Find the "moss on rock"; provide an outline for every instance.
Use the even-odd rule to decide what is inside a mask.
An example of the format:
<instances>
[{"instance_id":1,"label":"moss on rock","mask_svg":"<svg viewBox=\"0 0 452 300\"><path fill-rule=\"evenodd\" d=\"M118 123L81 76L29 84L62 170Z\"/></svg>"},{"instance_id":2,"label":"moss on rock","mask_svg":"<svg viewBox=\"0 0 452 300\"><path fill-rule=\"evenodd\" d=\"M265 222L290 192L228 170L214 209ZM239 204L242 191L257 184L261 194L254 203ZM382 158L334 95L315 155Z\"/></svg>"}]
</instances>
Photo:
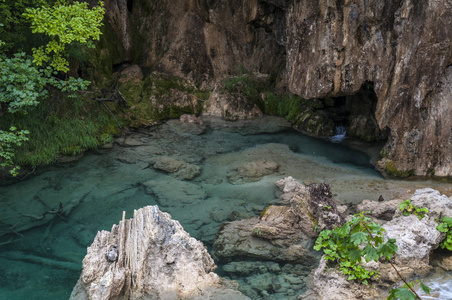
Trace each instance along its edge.
<instances>
[{"instance_id":1,"label":"moss on rock","mask_svg":"<svg viewBox=\"0 0 452 300\"><path fill-rule=\"evenodd\" d=\"M414 170L398 170L394 162L390 160L387 160L385 164L385 170L389 175L397 177L406 178L412 176L416 175L415 174Z\"/></svg>"}]
</instances>

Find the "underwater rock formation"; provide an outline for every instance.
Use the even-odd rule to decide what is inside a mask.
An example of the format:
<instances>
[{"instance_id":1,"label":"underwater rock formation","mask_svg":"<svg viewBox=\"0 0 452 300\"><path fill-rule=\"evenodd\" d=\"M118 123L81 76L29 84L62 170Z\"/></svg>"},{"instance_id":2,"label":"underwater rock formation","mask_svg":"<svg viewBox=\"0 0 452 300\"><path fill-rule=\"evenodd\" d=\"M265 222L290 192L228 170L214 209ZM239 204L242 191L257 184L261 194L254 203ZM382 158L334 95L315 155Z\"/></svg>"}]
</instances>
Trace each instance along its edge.
<instances>
[{"instance_id":1,"label":"underwater rock formation","mask_svg":"<svg viewBox=\"0 0 452 300\"><path fill-rule=\"evenodd\" d=\"M105 231L98 232L83 261L83 271L77 284L74 288L70 299L100 299L250 299L236 290L232 283L222 279L213 272L216 266L203 244L191 237L182 227L178 221L172 220L170 215L159 210L157 206L148 206L135 211L133 219L122 220L119 224L113 226L111 232Z\"/></svg>"},{"instance_id":2,"label":"underwater rock formation","mask_svg":"<svg viewBox=\"0 0 452 300\"><path fill-rule=\"evenodd\" d=\"M182 161L170 157L162 156L154 159L153 164L154 169L162 170L170 174L176 178L184 180L191 180L197 176L201 173L201 168L195 165L186 163Z\"/></svg>"}]
</instances>

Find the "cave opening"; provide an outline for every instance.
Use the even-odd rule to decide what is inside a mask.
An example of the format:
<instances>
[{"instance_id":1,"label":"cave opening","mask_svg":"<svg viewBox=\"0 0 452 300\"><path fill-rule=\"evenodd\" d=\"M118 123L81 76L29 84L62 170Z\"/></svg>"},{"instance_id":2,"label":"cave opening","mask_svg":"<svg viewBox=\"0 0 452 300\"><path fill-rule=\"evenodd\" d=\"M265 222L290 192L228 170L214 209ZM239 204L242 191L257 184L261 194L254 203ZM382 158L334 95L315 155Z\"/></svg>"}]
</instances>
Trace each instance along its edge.
<instances>
[{"instance_id":1,"label":"cave opening","mask_svg":"<svg viewBox=\"0 0 452 300\"><path fill-rule=\"evenodd\" d=\"M379 142L387 140L388 134L388 130L381 130L375 116L378 98L374 90L374 86L373 82L365 82L360 89L360 90L353 94L334 97L328 97L320 99L308 100L316 104L311 106L311 114L309 118L305 119L301 126L303 131L307 131L319 136L334 136L340 134L352 138L368 142ZM317 120L317 126L313 126L312 120ZM309 130L315 127L315 131Z\"/></svg>"},{"instance_id":2,"label":"cave opening","mask_svg":"<svg viewBox=\"0 0 452 300\"><path fill-rule=\"evenodd\" d=\"M133 0L127 0L127 10L131 13L132 13L133 5Z\"/></svg>"},{"instance_id":3,"label":"cave opening","mask_svg":"<svg viewBox=\"0 0 452 300\"><path fill-rule=\"evenodd\" d=\"M377 106L378 98L375 92L373 82L365 82L357 93L345 96L345 109L347 117L348 136L369 142L378 142L387 140L388 136L388 130L386 129L381 130L375 116Z\"/></svg>"},{"instance_id":4,"label":"cave opening","mask_svg":"<svg viewBox=\"0 0 452 300\"><path fill-rule=\"evenodd\" d=\"M325 105L331 104L327 112L329 116L333 121L335 127L342 126L347 127L347 136L370 142L377 142L386 140L388 135L387 130L381 130L375 116L378 98L374 90L374 82L364 82L359 91L353 94L329 99L324 99Z\"/></svg>"}]
</instances>

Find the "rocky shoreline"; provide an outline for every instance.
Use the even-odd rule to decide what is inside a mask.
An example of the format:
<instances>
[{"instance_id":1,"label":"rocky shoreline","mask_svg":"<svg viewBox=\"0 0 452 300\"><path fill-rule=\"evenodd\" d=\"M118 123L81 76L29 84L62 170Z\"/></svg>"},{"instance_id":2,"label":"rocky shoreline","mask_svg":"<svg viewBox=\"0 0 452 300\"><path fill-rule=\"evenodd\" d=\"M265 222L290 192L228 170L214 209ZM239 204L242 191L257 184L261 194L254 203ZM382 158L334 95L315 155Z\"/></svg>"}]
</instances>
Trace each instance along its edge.
<instances>
[{"instance_id":1,"label":"rocky shoreline","mask_svg":"<svg viewBox=\"0 0 452 300\"><path fill-rule=\"evenodd\" d=\"M102 231L98 233L83 262L83 271L70 299L249 299L279 299L283 298L312 299L385 299L388 290L400 281L389 264L381 262L367 263L364 267L379 270L381 275L372 287L348 280L345 275L325 263L311 247L321 229L332 228L341 224L351 217L348 206L338 204L333 210L324 201L332 199L330 194L319 200L313 193L313 188L305 186L289 176L276 182L279 192L279 204L269 206L257 217L225 223L218 232L213 245L213 257L222 264L220 272L223 278L214 273L216 266L202 243L190 237L178 222L171 220L169 214L161 212L156 205L135 211L133 218L114 225L111 232ZM428 208L428 214L421 220L415 215L404 216L397 206L404 200L396 199L381 202L365 200L356 207L356 212L364 212L384 228L386 238L396 238L398 249L393 262L403 276L409 278L426 274L433 268L434 252L446 235L436 230L439 216L452 217L452 200L429 187L414 192L410 199L415 206ZM452 269L452 255L434 259L436 265L448 270ZM107 254L113 248L119 255L108 258Z\"/></svg>"}]
</instances>

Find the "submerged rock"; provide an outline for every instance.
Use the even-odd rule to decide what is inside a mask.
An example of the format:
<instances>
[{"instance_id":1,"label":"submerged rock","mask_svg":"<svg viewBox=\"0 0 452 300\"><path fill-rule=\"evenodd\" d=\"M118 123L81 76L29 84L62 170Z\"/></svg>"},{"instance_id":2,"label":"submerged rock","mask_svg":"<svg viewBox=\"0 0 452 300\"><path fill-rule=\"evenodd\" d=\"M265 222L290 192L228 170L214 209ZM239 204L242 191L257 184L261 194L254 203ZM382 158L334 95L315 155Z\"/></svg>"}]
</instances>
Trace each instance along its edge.
<instances>
[{"instance_id":1,"label":"submerged rock","mask_svg":"<svg viewBox=\"0 0 452 300\"><path fill-rule=\"evenodd\" d=\"M157 206L148 206L135 211L133 219L122 220L119 224L113 226L111 232L105 231L98 232L83 261L83 270L79 280L73 290L70 300L95 299L250 299L233 288L231 283L222 279L213 272L216 266L203 244L191 237L182 227L178 221L172 220L170 215L159 210ZM109 259L113 246L117 249L117 258Z\"/></svg>"},{"instance_id":2,"label":"submerged rock","mask_svg":"<svg viewBox=\"0 0 452 300\"><path fill-rule=\"evenodd\" d=\"M171 206L180 205L177 203L193 204L205 199L207 196L206 192L199 186L195 184L189 182L177 180L170 176L166 176L163 180L151 180L144 183L143 184L148 194L155 195L159 204L165 206Z\"/></svg>"},{"instance_id":3,"label":"submerged rock","mask_svg":"<svg viewBox=\"0 0 452 300\"><path fill-rule=\"evenodd\" d=\"M154 169L161 170L169 173L176 178L186 180L191 180L197 176L201 173L201 168L195 165L186 163L184 162L170 157L162 156L163 157L158 157L154 159L153 165Z\"/></svg>"},{"instance_id":4,"label":"submerged rock","mask_svg":"<svg viewBox=\"0 0 452 300\"><path fill-rule=\"evenodd\" d=\"M272 174L278 171L279 165L272 161L263 160L255 162L246 163L242 165L237 168L231 169L228 173L228 179L231 184L242 184L251 182L255 182L261 180L264 176Z\"/></svg>"}]
</instances>

